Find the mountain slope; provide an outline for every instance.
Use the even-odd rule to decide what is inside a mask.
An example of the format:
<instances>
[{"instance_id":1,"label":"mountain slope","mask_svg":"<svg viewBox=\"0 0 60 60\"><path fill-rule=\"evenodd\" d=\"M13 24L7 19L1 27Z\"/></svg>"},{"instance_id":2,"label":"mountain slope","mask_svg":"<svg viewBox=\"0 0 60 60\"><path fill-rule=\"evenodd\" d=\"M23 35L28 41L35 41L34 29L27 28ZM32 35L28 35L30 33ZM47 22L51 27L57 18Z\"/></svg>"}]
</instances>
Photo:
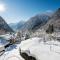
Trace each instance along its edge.
<instances>
[{"instance_id":1,"label":"mountain slope","mask_svg":"<svg viewBox=\"0 0 60 60\"><path fill-rule=\"evenodd\" d=\"M4 32L6 33L9 32L13 32L13 31L5 21L0 15L0 34Z\"/></svg>"},{"instance_id":2,"label":"mountain slope","mask_svg":"<svg viewBox=\"0 0 60 60\"><path fill-rule=\"evenodd\" d=\"M18 30L24 25L25 21L21 21L17 23L17 30Z\"/></svg>"},{"instance_id":3,"label":"mountain slope","mask_svg":"<svg viewBox=\"0 0 60 60\"><path fill-rule=\"evenodd\" d=\"M10 23L9 25L12 29L16 31L17 30L18 30L23 26L25 22L23 21L21 21L17 23Z\"/></svg>"},{"instance_id":4,"label":"mountain slope","mask_svg":"<svg viewBox=\"0 0 60 60\"><path fill-rule=\"evenodd\" d=\"M51 17L50 15L46 14L39 14L35 16L30 18L22 27L21 29L24 30L26 29L31 30L35 30L42 26L43 24L44 26Z\"/></svg>"},{"instance_id":5,"label":"mountain slope","mask_svg":"<svg viewBox=\"0 0 60 60\"><path fill-rule=\"evenodd\" d=\"M60 29L60 8L58 8L54 13L52 16L52 17L47 23L45 26L42 27L45 29L47 29L49 25L53 25L54 26L54 30L57 31L59 31Z\"/></svg>"},{"instance_id":6,"label":"mountain slope","mask_svg":"<svg viewBox=\"0 0 60 60\"><path fill-rule=\"evenodd\" d=\"M9 26L14 30L16 30L17 27L17 23L10 23Z\"/></svg>"}]
</instances>

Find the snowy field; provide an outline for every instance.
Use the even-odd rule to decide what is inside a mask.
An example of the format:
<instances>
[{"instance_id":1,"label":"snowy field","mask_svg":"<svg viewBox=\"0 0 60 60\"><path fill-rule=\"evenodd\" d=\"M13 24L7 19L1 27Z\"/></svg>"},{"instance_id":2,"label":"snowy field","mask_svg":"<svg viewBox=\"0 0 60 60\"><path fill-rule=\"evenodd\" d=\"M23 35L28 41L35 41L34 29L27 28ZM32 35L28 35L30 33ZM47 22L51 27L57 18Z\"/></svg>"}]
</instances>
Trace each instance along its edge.
<instances>
[{"instance_id":1,"label":"snowy field","mask_svg":"<svg viewBox=\"0 0 60 60\"><path fill-rule=\"evenodd\" d=\"M21 51L28 50L29 50L31 55L35 57L36 57L37 60L60 60L60 43L56 41L49 41L44 43L42 40L44 40L42 38L34 37L35 38L31 38L27 40L21 42L21 44L16 44L11 46L6 49L5 53L1 56L0 55L0 60L25 60L20 56L19 51L19 47L23 50Z\"/></svg>"}]
</instances>

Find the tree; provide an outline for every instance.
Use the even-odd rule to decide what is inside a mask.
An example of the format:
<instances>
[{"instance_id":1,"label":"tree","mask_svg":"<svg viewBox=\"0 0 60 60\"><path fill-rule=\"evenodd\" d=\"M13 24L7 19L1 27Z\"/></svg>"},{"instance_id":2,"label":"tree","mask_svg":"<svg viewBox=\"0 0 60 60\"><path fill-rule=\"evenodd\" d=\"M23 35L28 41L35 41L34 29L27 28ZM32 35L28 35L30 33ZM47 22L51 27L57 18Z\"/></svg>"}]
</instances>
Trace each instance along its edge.
<instances>
[{"instance_id":1,"label":"tree","mask_svg":"<svg viewBox=\"0 0 60 60\"><path fill-rule=\"evenodd\" d=\"M49 35L49 38L51 42L51 35L54 31L54 27L52 23L52 25L49 24L49 26L47 30L46 29L46 33L50 34ZM51 44L50 46L50 52L51 50Z\"/></svg>"},{"instance_id":2,"label":"tree","mask_svg":"<svg viewBox=\"0 0 60 60\"><path fill-rule=\"evenodd\" d=\"M29 34L25 34L25 40L30 38Z\"/></svg>"},{"instance_id":3,"label":"tree","mask_svg":"<svg viewBox=\"0 0 60 60\"><path fill-rule=\"evenodd\" d=\"M53 23L51 26L49 23L49 26L47 30L46 29L46 33L51 34L55 31L54 30Z\"/></svg>"}]
</instances>

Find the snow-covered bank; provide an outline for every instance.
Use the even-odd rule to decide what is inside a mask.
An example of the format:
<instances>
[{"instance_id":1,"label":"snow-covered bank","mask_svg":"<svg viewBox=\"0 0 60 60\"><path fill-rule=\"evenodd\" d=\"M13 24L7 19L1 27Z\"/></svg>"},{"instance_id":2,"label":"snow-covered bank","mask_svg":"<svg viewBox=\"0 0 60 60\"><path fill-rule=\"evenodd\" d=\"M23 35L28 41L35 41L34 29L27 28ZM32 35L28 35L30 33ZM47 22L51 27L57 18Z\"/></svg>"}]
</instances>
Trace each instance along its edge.
<instances>
[{"instance_id":1,"label":"snow-covered bank","mask_svg":"<svg viewBox=\"0 0 60 60\"><path fill-rule=\"evenodd\" d=\"M43 40L43 38L33 37L35 38L31 38L27 40L21 42L21 44L17 44L9 47L10 48L7 48L5 53L1 56L0 55L0 60L25 60L20 56L19 51L19 47L24 51L25 50L29 50L31 55L36 57L37 59L38 60L60 60L60 45L59 47L60 43L56 41L49 41L44 43L42 40ZM56 44L57 44L57 45L56 46Z\"/></svg>"},{"instance_id":2,"label":"snow-covered bank","mask_svg":"<svg viewBox=\"0 0 60 60\"><path fill-rule=\"evenodd\" d=\"M10 43L3 38L0 38L0 55L3 54L4 50L5 50L5 46Z\"/></svg>"}]
</instances>

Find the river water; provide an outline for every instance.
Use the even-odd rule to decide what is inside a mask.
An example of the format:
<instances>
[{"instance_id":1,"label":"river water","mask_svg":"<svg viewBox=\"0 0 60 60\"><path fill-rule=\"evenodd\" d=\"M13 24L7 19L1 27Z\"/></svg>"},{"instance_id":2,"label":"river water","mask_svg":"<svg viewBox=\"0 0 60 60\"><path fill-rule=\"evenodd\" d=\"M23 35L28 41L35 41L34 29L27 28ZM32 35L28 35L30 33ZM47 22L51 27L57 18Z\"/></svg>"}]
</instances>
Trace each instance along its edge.
<instances>
[{"instance_id":1,"label":"river water","mask_svg":"<svg viewBox=\"0 0 60 60\"><path fill-rule=\"evenodd\" d=\"M0 37L0 45L5 45L9 43L6 39Z\"/></svg>"}]
</instances>

